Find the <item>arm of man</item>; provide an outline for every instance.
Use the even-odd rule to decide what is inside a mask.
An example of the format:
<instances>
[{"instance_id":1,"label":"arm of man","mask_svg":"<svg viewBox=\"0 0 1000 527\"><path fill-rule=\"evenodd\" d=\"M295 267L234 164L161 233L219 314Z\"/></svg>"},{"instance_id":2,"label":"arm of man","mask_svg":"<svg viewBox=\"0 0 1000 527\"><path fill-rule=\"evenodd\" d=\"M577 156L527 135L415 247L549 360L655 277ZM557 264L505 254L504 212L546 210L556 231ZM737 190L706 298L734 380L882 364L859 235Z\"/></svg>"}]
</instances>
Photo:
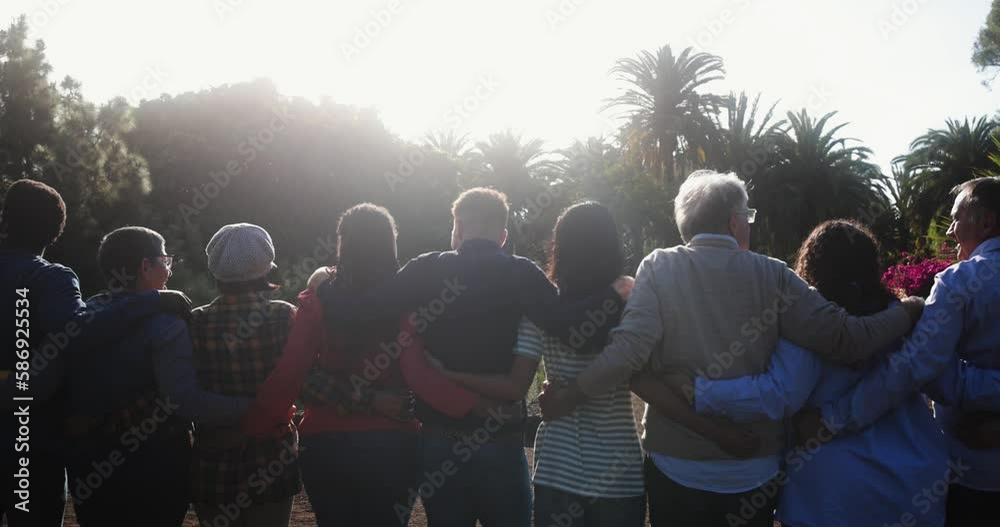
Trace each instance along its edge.
<instances>
[{"instance_id":1,"label":"arm of man","mask_svg":"<svg viewBox=\"0 0 1000 527\"><path fill-rule=\"evenodd\" d=\"M503 401L517 401L524 398L533 382L543 353L543 337L541 332L529 319L522 319L519 329L517 344L514 350L514 359L510 372L503 374L476 374L446 370L446 375L462 386L487 397Z\"/></svg>"},{"instance_id":2,"label":"arm of man","mask_svg":"<svg viewBox=\"0 0 1000 527\"><path fill-rule=\"evenodd\" d=\"M611 341L586 369L579 374L574 385L578 397L598 395L630 380L633 374L644 368L652 351L662 338L663 330L661 308L656 286L656 272L654 268L653 254L643 260L637 272L634 287L619 324L610 334Z\"/></svg>"},{"instance_id":3,"label":"arm of man","mask_svg":"<svg viewBox=\"0 0 1000 527\"><path fill-rule=\"evenodd\" d=\"M822 361L812 353L788 341L780 340L770 360L767 370L760 374L727 379L708 379L701 377L695 378L694 396L697 413L724 416L740 423L764 420L779 421L787 419L802 409L819 380L823 367Z\"/></svg>"},{"instance_id":4,"label":"arm of man","mask_svg":"<svg viewBox=\"0 0 1000 527\"><path fill-rule=\"evenodd\" d=\"M729 454L739 458L753 457L759 449L760 438L750 430L739 426L721 424L698 414L675 390L662 382L652 372L644 371L633 376L630 385L632 391L649 405L656 412L710 440Z\"/></svg>"},{"instance_id":5,"label":"arm of man","mask_svg":"<svg viewBox=\"0 0 1000 527\"><path fill-rule=\"evenodd\" d=\"M877 314L865 317L855 317L850 315L841 307L825 298L786 266L782 272L782 290L778 292L781 303L779 307L779 328L781 336L814 353L837 364L852 365L868 359L876 352L888 346L910 331L914 321L905 305L897 305ZM907 302L917 302L908 298Z\"/></svg>"},{"instance_id":6,"label":"arm of man","mask_svg":"<svg viewBox=\"0 0 1000 527\"><path fill-rule=\"evenodd\" d=\"M193 360L193 352L191 338L186 322L176 319L161 335L157 335L154 343L153 362L154 372L160 393L166 398L166 403L181 415L204 424L218 426L229 426L238 424L253 402L250 398L224 396L202 390L198 382Z\"/></svg>"},{"instance_id":7,"label":"arm of man","mask_svg":"<svg viewBox=\"0 0 1000 527\"><path fill-rule=\"evenodd\" d=\"M939 375L957 356L957 346L961 340L966 299L952 291L948 284L955 278L950 268L938 275L921 318L913 332L905 339L900 350L885 357L859 380L852 389L838 398L823 405L819 411L827 426L836 432L841 430L858 431L873 423L879 418L898 406L914 392Z\"/></svg>"},{"instance_id":8,"label":"arm of man","mask_svg":"<svg viewBox=\"0 0 1000 527\"><path fill-rule=\"evenodd\" d=\"M1000 412L1000 370L977 367L956 357L954 361L950 362L943 373L923 387L923 392L937 403L973 411L981 411Z\"/></svg>"},{"instance_id":9,"label":"arm of man","mask_svg":"<svg viewBox=\"0 0 1000 527\"><path fill-rule=\"evenodd\" d=\"M416 396L436 410L452 417L462 417L473 411L482 399L479 395L459 385L428 362L424 347L410 316L406 314L401 319L400 343L403 347L400 358L400 365L404 379Z\"/></svg>"}]
</instances>

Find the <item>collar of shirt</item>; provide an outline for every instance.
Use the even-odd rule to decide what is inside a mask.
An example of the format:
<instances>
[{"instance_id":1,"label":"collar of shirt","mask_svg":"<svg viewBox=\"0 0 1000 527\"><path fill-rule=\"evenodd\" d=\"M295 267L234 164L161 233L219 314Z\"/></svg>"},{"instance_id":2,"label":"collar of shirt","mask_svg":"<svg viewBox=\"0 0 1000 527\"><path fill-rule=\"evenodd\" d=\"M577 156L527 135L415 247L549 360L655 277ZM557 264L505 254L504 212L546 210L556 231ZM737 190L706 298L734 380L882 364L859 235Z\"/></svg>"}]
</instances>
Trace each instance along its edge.
<instances>
[{"instance_id":1,"label":"collar of shirt","mask_svg":"<svg viewBox=\"0 0 1000 527\"><path fill-rule=\"evenodd\" d=\"M970 256L970 258L973 258L987 252L991 252L995 251L1000 250L1000 235L986 240L981 243L973 252Z\"/></svg>"},{"instance_id":2,"label":"collar of shirt","mask_svg":"<svg viewBox=\"0 0 1000 527\"><path fill-rule=\"evenodd\" d=\"M496 241L483 238L474 238L463 241L457 251L459 254L468 253L502 252L502 248Z\"/></svg>"},{"instance_id":3,"label":"collar of shirt","mask_svg":"<svg viewBox=\"0 0 1000 527\"><path fill-rule=\"evenodd\" d=\"M696 245L707 246L705 245L718 246L722 245L728 248L739 249L739 242L733 236L729 235L710 233L701 233L692 237L688 244L689 246Z\"/></svg>"},{"instance_id":4,"label":"collar of shirt","mask_svg":"<svg viewBox=\"0 0 1000 527\"><path fill-rule=\"evenodd\" d=\"M267 296L268 292L258 291L245 291L247 292L231 293L222 294L214 299L212 304L237 304L252 303L261 300L268 300Z\"/></svg>"}]
</instances>

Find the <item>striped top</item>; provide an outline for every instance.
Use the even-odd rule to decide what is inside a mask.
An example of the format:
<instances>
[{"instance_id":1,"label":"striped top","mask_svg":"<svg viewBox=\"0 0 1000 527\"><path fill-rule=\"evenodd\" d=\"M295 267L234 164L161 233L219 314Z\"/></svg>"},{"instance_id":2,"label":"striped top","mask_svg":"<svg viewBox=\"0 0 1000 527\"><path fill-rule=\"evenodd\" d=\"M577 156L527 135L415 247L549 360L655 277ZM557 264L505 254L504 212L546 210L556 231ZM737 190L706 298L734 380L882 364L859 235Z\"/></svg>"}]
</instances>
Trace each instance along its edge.
<instances>
[{"instance_id":1,"label":"striped top","mask_svg":"<svg viewBox=\"0 0 1000 527\"><path fill-rule=\"evenodd\" d=\"M626 382L614 389L580 404L572 414L556 420L543 422L537 432L534 454L534 484L557 489L581 496L608 498L623 498L639 496L644 493L643 474L643 457L632 407L631 390ZM544 334L526 318L521 320L516 354L543 359L548 381L571 381L590 364L596 354L580 353L553 337Z\"/></svg>"}]
</instances>

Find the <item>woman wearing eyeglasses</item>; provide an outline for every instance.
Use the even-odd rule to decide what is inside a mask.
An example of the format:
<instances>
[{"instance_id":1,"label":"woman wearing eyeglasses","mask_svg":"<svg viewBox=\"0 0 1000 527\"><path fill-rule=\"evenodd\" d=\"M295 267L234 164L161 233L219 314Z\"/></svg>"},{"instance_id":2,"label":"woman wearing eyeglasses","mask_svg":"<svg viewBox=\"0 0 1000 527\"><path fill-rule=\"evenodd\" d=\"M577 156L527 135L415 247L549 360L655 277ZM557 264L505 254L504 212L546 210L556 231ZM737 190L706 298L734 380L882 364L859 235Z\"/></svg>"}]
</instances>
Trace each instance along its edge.
<instances>
[{"instance_id":1,"label":"woman wearing eyeglasses","mask_svg":"<svg viewBox=\"0 0 1000 527\"><path fill-rule=\"evenodd\" d=\"M185 319L171 314L158 314L135 325L120 338L97 340L94 346L71 353L67 378L67 470L78 521L82 527L116 525L180 526L190 503L189 478L191 453L190 420L218 425L237 424L250 405L249 399L212 394L199 388L192 359L191 339ZM99 264L110 291L87 301L90 308L101 309L125 302L141 292L166 288L174 258L165 252L164 238L154 231L141 227L126 227L113 231L102 240L98 253Z\"/></svg>"}]
</instances>

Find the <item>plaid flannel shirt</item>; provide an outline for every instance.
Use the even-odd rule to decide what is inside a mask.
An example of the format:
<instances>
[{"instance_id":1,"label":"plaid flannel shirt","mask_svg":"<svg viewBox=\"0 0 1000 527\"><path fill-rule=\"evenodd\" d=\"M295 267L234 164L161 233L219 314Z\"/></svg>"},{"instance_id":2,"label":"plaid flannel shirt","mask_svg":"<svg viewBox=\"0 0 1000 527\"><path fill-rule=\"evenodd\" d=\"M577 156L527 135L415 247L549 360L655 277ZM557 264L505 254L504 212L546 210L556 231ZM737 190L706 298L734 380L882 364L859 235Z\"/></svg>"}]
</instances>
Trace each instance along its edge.
<instances>
[{"instance_id":1,"label":"plaid flannel shirt","mask_svg":"<svg viewBox=\"0 0 1000 527\"><path fill-rule=\"evenodd\" d=\"M262 291L221 295L207 305L195 309L192 314L192 333L195 363L202 389L231 396L254 397L257 389L274 367L284 347L294 318L295 308L287 302L272 300ZM287 432L275 437L260 438L247 436L236 430L198 427L195 432L192 494L195 503L214 505L232 503L240 493L245 493L253 503L269 503L297 494L301 487L297 456L297 441L294 429L289 425Z\"/></svg>"}]
</instances>

